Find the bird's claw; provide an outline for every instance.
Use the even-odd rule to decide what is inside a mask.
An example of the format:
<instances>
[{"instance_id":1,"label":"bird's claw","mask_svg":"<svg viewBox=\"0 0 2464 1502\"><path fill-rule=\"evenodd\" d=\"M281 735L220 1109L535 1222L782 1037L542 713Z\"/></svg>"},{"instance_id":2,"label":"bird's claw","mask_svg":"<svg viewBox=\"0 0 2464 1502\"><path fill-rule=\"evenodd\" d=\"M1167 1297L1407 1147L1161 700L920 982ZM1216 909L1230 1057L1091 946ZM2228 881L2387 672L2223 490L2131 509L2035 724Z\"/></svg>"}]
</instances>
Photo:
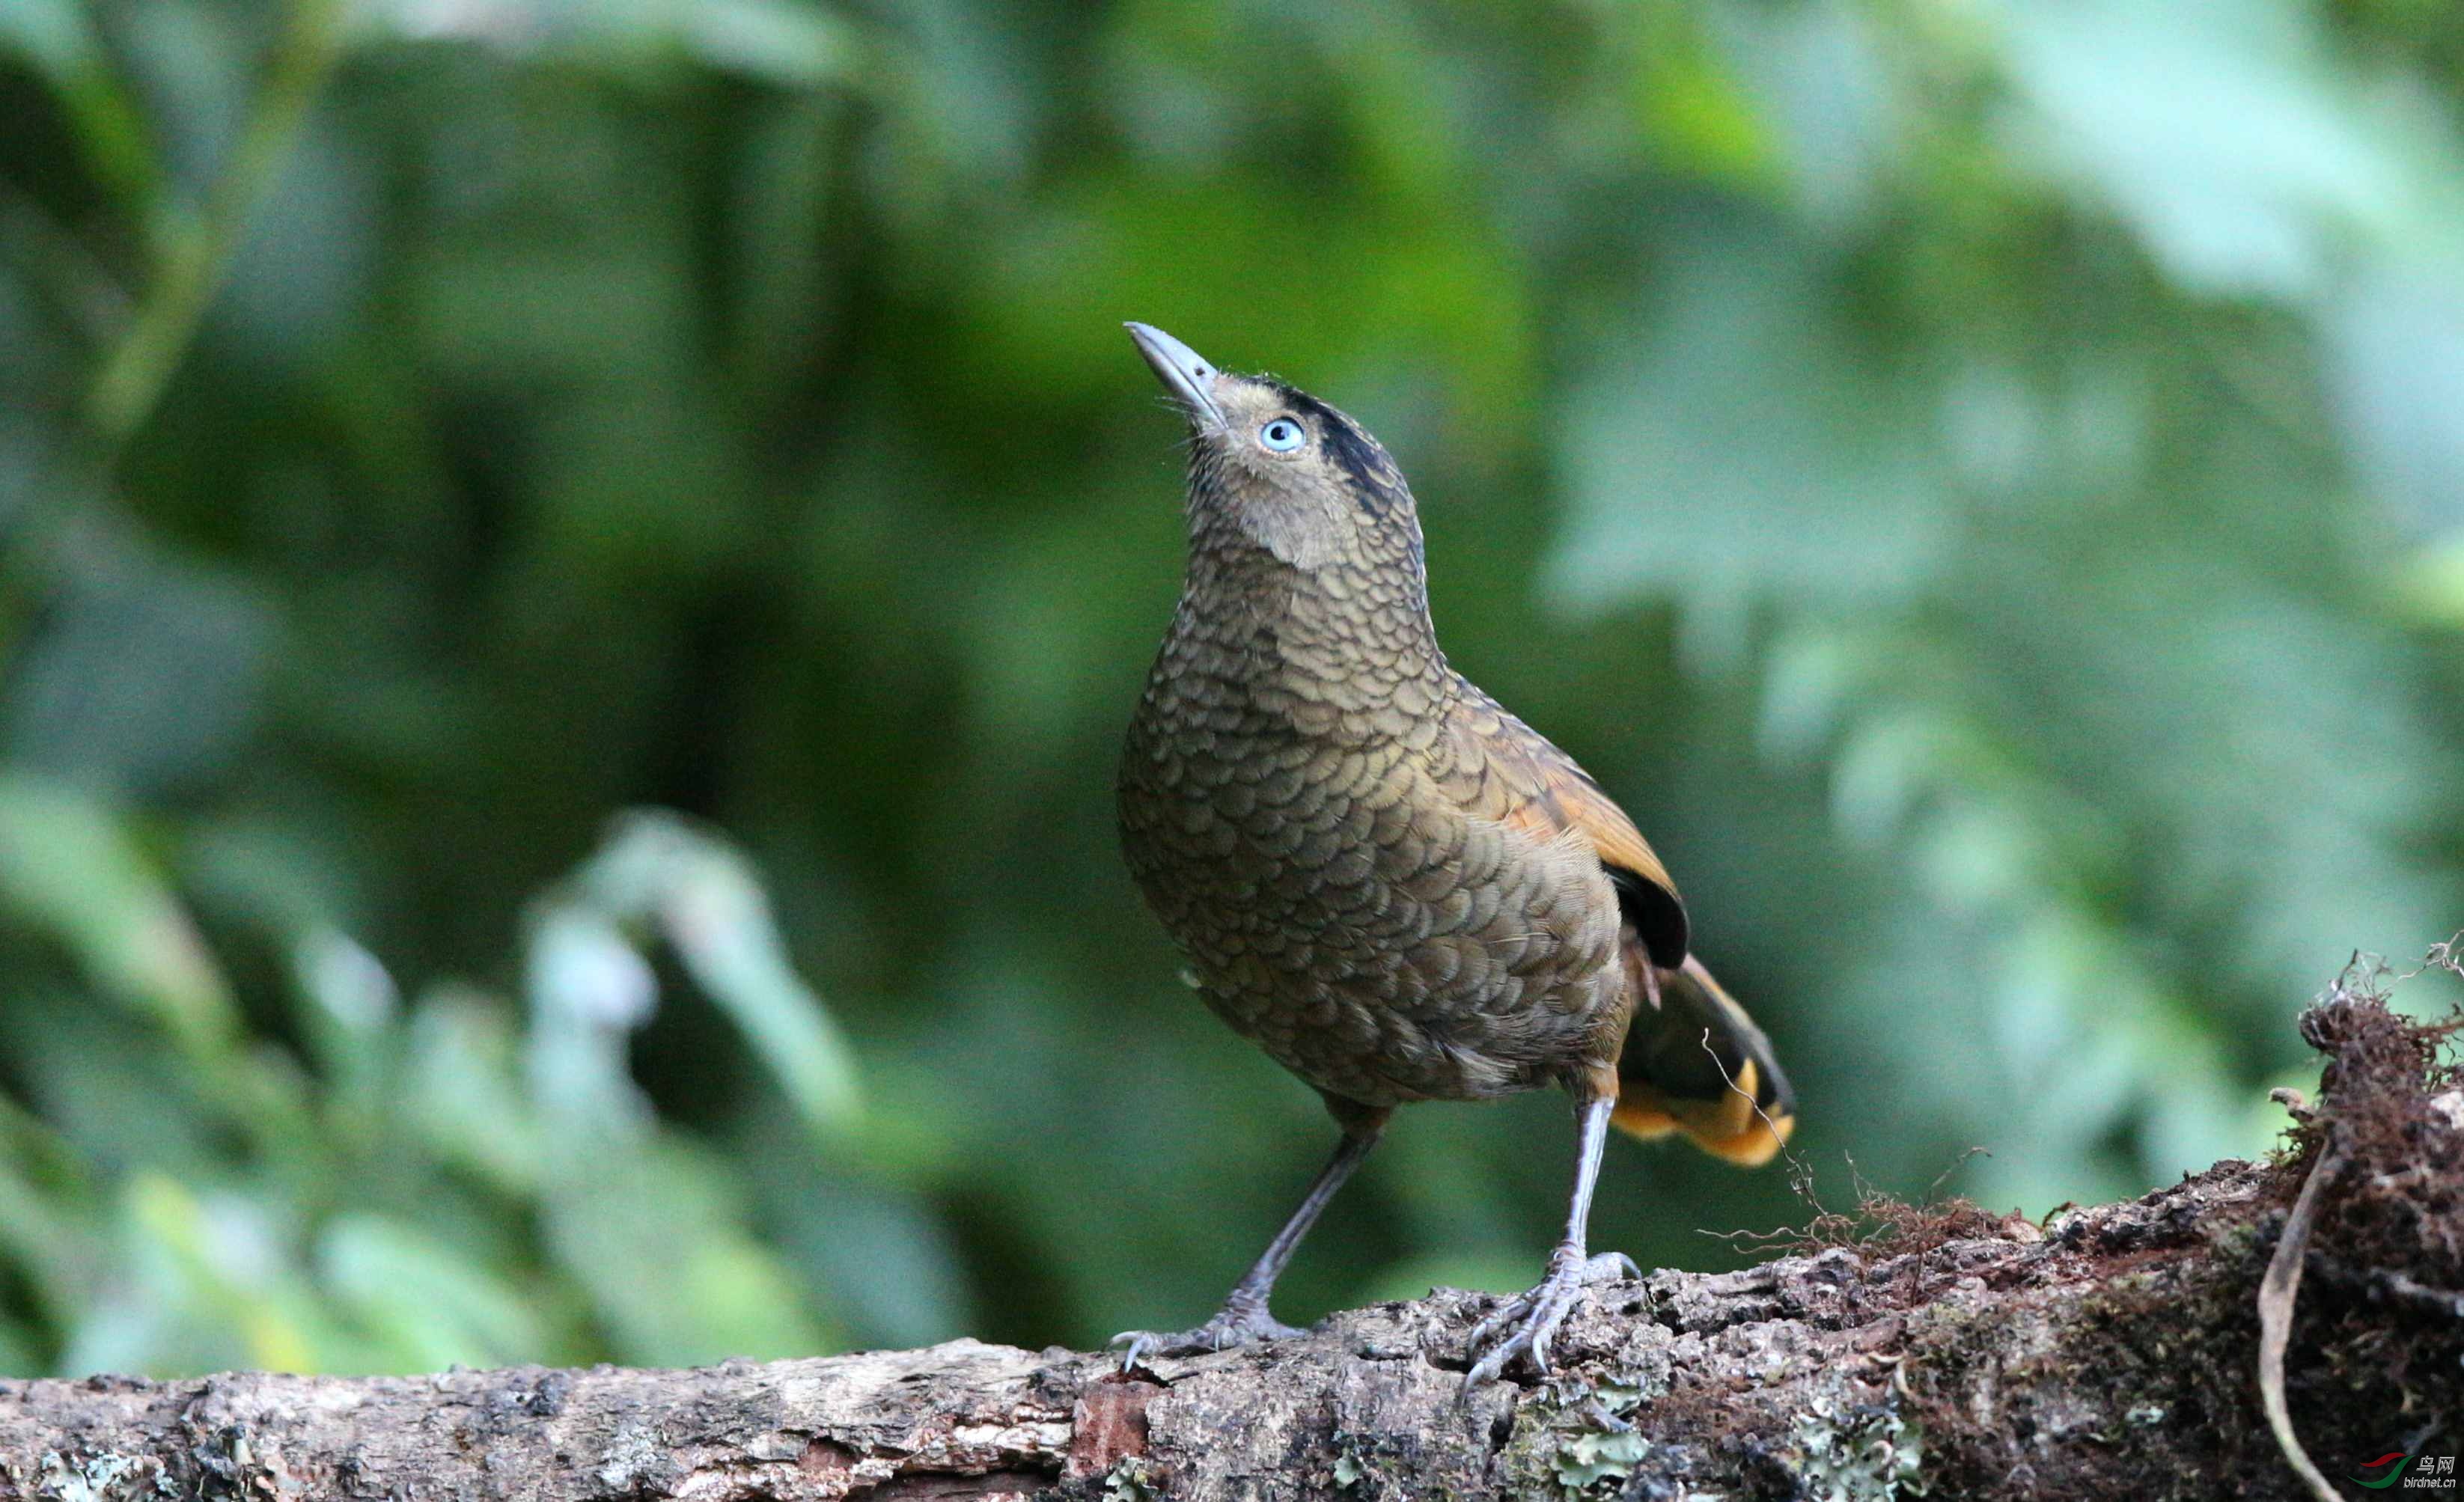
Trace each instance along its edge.
<instances>
[{"instance_id":1,"label":"bird's claw","mask_svg":"<svg viewBox=\"0 0 2464 1502\"><path fill-rule=\"evenodd\" d=\"M1208 1354L1262 1340L1298 1336L1306 1332L1274 1320L1264 1306L1250 1307L1228 1305L1201 1326L1176 1333L1131 1331L1114 1336L1107 1346L1123 1352L1121 1371L1128 1372L1150 1356L1171 1357Z\"/></svg>"},{"instance_id":2,"label":"bird's claw","mask_svg":"<svg viewBox=\"0 0 2464 1502\"><path fill-rule=\"evenodd\" d=\"M1467 1372L1462 1389L1466 1396L1481 1383L1498 1379L1516 1355L1524 1355L1537 1374L1546 1378L1551 1371L1548 1347L1583 1290L1595 1283L1640 1276L1639 1267L1622 1252L1605 1252L1587 1258L1568 1248L1551 1257L1549 1272L1538 1285L1503 1304L1476 1325L1467 1340L1467 1352L1478 1353L1496 1336L1506 1336L1480 1356Z\"/></svg>"}]
</instances>

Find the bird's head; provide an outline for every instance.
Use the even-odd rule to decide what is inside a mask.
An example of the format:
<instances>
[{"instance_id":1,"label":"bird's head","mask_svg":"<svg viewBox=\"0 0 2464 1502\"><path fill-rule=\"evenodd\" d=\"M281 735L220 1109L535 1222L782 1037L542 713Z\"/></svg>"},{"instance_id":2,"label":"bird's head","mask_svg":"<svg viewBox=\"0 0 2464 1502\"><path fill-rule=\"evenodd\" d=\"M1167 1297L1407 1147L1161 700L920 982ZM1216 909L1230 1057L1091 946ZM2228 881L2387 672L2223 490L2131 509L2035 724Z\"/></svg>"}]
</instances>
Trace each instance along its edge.
<instances>
[{"instance_id":1,"label":"bird's head","mask_svg":"<svg viewBox=\"0 0 2464 1502\"><path fill-rule=\"evenodd\" d=\"M1189 501L1194 537L1227 531L1296 568L1313 573L1334 565L1407 563L1415 576L1420 567L1420 537L1413 497L1401 475L1377 441L1343 413L1316 398L1271 378L1224 372L1174 337L1145 323L1127 323L1133 342L1190 424Z\"/></svg>"}]
</instances>

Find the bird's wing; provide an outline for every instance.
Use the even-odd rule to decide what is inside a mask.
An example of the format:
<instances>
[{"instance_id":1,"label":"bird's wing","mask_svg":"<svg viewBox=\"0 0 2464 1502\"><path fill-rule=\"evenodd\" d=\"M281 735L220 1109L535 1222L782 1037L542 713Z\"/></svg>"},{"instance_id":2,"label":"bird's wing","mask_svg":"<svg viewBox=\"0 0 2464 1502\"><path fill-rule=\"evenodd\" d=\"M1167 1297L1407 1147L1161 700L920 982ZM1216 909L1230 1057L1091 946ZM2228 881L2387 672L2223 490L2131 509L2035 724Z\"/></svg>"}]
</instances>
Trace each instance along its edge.
<instances>
[{"instance_id":1,"label":"bird's wing","mask_svg":"<svg viewBox=\"0 0 2464 1502\"><path fill-rule=\"evenodd\" d=\"M1714 1156L1748 1166L1766 1161L1785 1142L1794 1124L1794 1095L1768 1040L1744 1010L1690 954L1686 913L1664 868L1625 813L1564 753L1466 683L1447 721L1457 794L1475 811L1550 840L1577 829L1592 843L1615 889L1630 930L1621 958L1639 1005L1618 1063L1617 1126L1645 1138L1679 1132Z\"/></svg>"},{"instance_id":2,"label":"bird's wing","mask_svg":"<svg viewBox=\"0 0 2464 1502\"><path fill-rule=\"evenodd\" d=\"M1616 889L1621 909L1656 965L1675 969L1685 958L1688 941L1687 917L1672 878L1628 816L1569 756L1469 683L1460 680L1461 692L1446 718L1455 791L1472 811L1550 840L1574 829L1588 839Z\"/></svg>"}]
</instances>

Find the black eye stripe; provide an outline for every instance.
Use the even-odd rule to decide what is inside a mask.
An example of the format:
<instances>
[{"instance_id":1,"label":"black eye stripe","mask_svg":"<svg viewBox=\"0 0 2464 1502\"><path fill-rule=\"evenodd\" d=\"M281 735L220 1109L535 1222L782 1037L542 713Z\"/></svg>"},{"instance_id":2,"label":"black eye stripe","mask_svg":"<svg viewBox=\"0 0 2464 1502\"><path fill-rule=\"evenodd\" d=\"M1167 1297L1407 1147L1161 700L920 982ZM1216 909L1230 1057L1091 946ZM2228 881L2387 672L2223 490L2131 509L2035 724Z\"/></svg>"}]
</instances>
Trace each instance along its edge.
<instances>
[{"instance_id":1,"label":"black eye stripe","mask_svg":"<svg viewBox=\"0 0 2464 1502\"><path fill-rule=\"evenodd\" d=\"M1309 393L1278 385L1279 391L1300 410L1317 418L1323 449L1353 480L1360 504L1374 515L1383 515L1392 504L1395 495L1402 490L1401 478L1380 447L1335 409Z\"/></svg>"}]
</instances>

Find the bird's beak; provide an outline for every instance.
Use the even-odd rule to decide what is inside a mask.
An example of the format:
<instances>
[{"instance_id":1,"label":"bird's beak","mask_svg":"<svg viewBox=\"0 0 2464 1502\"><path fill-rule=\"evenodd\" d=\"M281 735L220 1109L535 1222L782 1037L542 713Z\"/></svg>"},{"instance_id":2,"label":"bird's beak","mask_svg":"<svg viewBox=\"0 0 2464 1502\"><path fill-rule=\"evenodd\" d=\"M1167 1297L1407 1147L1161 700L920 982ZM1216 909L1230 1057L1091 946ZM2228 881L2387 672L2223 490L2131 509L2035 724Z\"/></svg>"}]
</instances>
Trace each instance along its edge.
<instances>
[{"instance_id":1,"label":"bird's beak","mask_svg":"<svg viewBox=\"0 0 2464 1502\"><path fill-rule=\"evenodd\" d=\"M1180 341L1152 325L1133 321L1124 324L1139 350L1165 388L1187 409L1194 422L1221 426L1227 420L1213 395L1218 369Z\"/></svg>"}]
</instances>

